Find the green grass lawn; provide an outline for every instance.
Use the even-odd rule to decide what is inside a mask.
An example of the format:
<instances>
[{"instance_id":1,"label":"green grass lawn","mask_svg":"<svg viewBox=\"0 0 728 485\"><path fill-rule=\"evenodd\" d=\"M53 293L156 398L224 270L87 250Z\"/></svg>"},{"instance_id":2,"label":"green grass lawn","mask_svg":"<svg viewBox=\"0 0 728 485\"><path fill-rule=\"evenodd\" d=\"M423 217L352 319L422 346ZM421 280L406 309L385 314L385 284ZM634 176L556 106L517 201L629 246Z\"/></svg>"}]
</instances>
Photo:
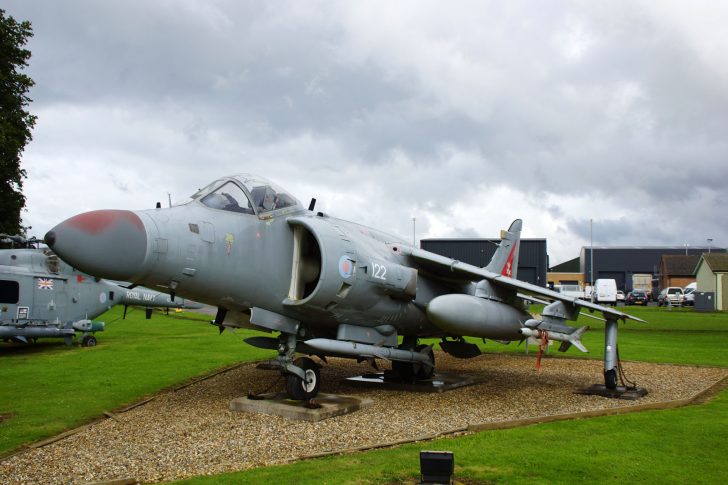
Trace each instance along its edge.
<instances>
[{"instance_id":1,"label":"green grass lawn","mask_svg":"<svg viewBox=\"0 0 728 485\"><path fill-rule=\"evenodd\" d=\"M653 483L719 483L728 481L725 437L728 431L728 391L723 391L719 398L707 404L671 410L543 424L521 428L483 432L472 435L350 455L297 462L291 465L257 469L228 475L193 479L187 483L271 483L383 483L417 478L419 449L445 449L455 451L457 477L496 483L573 483L578 481L604 483L628 482ZM273 352L255 349L240 341L251 332L223 333L206 324L210 317L190 313L155 316L148 322L141 311L131 312L126 320L120 320L121 309L113 309L99 319L108 322L107 331L99 334L99 346L92 348L67 347L60 341L46 340L30 346L0 344L0 362L5 384L0 390L0 413L13 415L0 423L0 453L7 452L23 444L54 435L158 391L235 362L271 357ZM650 322L620 325L620 349L623 359L728 367L728 313L696 313L691 310L629 307L623 309ZM589 355L570 348L567 357L602 358L603 323L582 317L578 324L594 328L584 336ZM523 347L489 342L482 347L487 352L523 352Z\"/></svg>"},{"instance_id":2,"label":"green grass lawn","mask_svg":"<svg viewBox=\"0 0 728 485\"><path fill-rule=\"evenodd\" d=\"M0 368L4 383L0 388L0 414L12 416L0 422L0 455L26 443L54 435L120 407L134 402L161 389L242 360L252 360L270 356L272 352L259 350L242 342L242 338L253 333L244 331L218 333L217 329L207 324L211 317L193 313L155 313L150 321L145 319L143 310L130 311L126 319L121 321L122 307L115 307L97 320L107 322L106 331L97 334L98 346L89 348L67 347L58 339L39 340L37 344L28 345L0 343Z\"/></svg>"},{"instance_id":3,"label":"green grass lawn","mask_svg":"<svg viewBox=\"0 0 728 485\"><path fill-rule=\"evenodd\" d=\"M238 473L197 478L181 482L186 484L281 483L351 484L372 483L393 483L419 478L419 450L448 450L454 453L456 466L455 478L491 483L526 484L563 484L586 483L621 484L630 483L679 484L719 484L728 481L728 461L725 457L728 428L728 391L724 391L716 400L707 404L664 411L654 411L615 416L566 421L479 433L462 437L410 444L394 448L297 462L291 465L260 468Z\"/></svg>"},{"instance_id":4,"label":"green grass lawn","mask_svg":"<svg viewBox=\"0 0 728 485\"><path fill-rule=\"evenodd\" d=\"M525 484L542 483L640 483L673 484L694 483L715 484L728 482L728 461L724 458L728 450L728 389L711 402L677 409L557 422L517 428L482 432L467 436L406 445L394 448L297 462L289 465L260 468L236 473L191 479L180 483L193 484L224 483L394 483L419 479L419 450L449 450L455 453L456 478L493 483ZM648 324L630 323L620 326L620 350L623 358L633 360L728 367L728 313L696 313L689 309L642 308L624 307L626 312L647 320ZM565 354L571 357L603 358L603 323L582 317L578 323L592 327L583 340L591 352L586 355L572 348ZM523 347L489 342L482 347L485 351L524 352Z\"/></svg>"}]
</instances>

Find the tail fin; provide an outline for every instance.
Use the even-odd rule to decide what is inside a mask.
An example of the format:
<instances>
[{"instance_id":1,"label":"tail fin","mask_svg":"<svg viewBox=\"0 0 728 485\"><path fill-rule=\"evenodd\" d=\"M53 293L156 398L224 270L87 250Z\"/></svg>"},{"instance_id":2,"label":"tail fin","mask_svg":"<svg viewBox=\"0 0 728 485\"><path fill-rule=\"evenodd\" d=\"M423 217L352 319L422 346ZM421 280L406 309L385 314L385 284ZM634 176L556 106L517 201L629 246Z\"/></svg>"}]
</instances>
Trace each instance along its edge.
<instances>
[{"instance_id":1,"label":"tail fin","mask_svg":"<svg viewBox=\"0 0 728 485\"><path fill-rule=\"evenodd\" d=\"M522 227L522 220L516 219L511 225L508 231L501 231L501 243L489 263L485 268L486 270L512 278L517 278L520 235Z\"/></svg>"}]
</instances>

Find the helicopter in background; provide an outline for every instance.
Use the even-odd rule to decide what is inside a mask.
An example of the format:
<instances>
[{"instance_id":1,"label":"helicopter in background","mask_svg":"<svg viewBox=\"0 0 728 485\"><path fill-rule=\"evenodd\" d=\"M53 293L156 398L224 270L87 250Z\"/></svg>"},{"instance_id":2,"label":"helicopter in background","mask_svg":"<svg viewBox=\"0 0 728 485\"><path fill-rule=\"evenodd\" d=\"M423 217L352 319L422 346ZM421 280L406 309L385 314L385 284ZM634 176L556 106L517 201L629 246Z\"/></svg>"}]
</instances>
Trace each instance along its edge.
<instances>
[{"instance_id":1,"label":"helicopter in background","mask_svg":"<svg viewBox=\"0 0 728 485\"><path fill-rule=\"evenodd\" d=\"M94 277L79 271L65 263L49 249L40 247L41 240L16 236L0 235L0 242L10 245L11 249L0 249L0 340L29 343L41 338L62 338L69 346L77 336L82 346L95 346L97 342L95 333L105 330L105 323L93 320L116 304L125 304L124 316L129 305L145 305L147 318L151 318L151 307L184 308L201 308L201 304L179 298L172 302L166 294L143 288L126 288L117 283Z\"/></svg>"}]
</instances>

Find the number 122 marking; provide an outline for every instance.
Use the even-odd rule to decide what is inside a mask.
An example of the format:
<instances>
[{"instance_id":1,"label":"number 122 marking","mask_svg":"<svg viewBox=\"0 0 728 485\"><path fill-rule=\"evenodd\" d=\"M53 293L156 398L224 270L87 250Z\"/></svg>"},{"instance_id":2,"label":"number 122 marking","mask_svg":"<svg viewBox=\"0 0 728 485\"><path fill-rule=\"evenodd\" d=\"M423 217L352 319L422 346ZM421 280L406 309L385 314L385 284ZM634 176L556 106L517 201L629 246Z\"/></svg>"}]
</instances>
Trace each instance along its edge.
<instances>
[{"instance_id":1,"label":"number 122 marking","mask_svg":"<svg viewBox=\"0 0 728 485\"><path fill-rule=\"evenodd\" d=\"M373 278L377 279L386 280L385 276L387 271L387 268L383 265L373 262L372 261L373 273Z\"/></svg>"}]
</instances>

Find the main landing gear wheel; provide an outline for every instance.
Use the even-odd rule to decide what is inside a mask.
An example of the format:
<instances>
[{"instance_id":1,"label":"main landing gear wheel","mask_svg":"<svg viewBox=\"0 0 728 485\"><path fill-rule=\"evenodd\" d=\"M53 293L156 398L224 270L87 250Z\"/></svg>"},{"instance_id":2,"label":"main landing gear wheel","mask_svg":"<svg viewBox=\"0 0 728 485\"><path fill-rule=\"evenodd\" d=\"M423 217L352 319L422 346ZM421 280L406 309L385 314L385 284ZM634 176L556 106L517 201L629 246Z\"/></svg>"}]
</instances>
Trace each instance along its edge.
<instances>
[{"instance_id":1,"label":"main landing gear wheel","mask_svg":"<svg viewBox=\"0 0 728 485\"><path fill-rule=\"evenodd\" d=\"M286 374L286 389L290 397L297 400L306 400L311 399L317 395L320 387L320 369L312 359L306 357L302 357L293 361L293 364L303 370L306 377L306 381L301 380L298 376L291 374Z\"/></svg>"},{"instance_id":2,"label":"main landing gear wheel","mask_svg":"<svg viewBox=\"0 0 728 485\"><path fill-rule=\"evenodd\" d=\"M416 347L417 352L428 356L432 365L428 365L418 362L411 364L414 372L414 376L416 380L426 380L431 378L434 372L435 359L432 347L428 345L421 344Z\"/></svg>"},{"instance_id":3,"label":"main landing gear wheel","mask_svg":"<svg viewBox=\"0 0 728 485\"><path fill-rule=\"evenodd\" d=\"M392 361L392 371L398 376L401 381L410 382L418 380L426 380L431 378L434 372L434 366L435 362L434 353L431 346L421 344L416 346L414 350L419 353L427 355L433 365L430 366L417 362ZM412 350L412 348L401 344L398 349Z\"/></svg>"},{"instance_id":4,"label":"main landing gear wheel","mask_svg":"<svg viewBox=\"0 0 728 485\"><path fill-rule=\"evenodd\" d=\"M415 376L415 372L412 363L408 362L398 361L392 361L392 370L401 381L410 382L414 380Z\"/></svg>"},{"instance_id":5,"label":"main landing gear wheel","mask_svg":"<svg viewBox=\"0 0 728 485\"><path fill-rule=\"evenodd\" d=\"M604 373L605 385L607 389L613 390L617 388L617 372L616 368L614 368L609 370Z\"/></svg>"},{"instance_id":6,"label":"main landing gear wheel","mask_svg":"<svg viewBox=\"0 0 728 485\"><path fill-rule=\"evenodd\" d=\"M392 361L392 371L401 381L408 382L413 382L415 378L415 370L413 365L411 362L397 361ZM396 348L403 350L411 351L415 349L417 340L409 337L405 337L402 343Z\"/></svg>"},{"instance_id":7,"label":"main landing gear wheel","mask_svg":"<svg viewBox=\"0 0 728 485\"><path fill-rule=\"evenodd\" d=\"M97 342L96 338L93 336L89 335L82 337L81 345L85 347L91 347L96 346Z\"/></svg>"}]
</instances>

